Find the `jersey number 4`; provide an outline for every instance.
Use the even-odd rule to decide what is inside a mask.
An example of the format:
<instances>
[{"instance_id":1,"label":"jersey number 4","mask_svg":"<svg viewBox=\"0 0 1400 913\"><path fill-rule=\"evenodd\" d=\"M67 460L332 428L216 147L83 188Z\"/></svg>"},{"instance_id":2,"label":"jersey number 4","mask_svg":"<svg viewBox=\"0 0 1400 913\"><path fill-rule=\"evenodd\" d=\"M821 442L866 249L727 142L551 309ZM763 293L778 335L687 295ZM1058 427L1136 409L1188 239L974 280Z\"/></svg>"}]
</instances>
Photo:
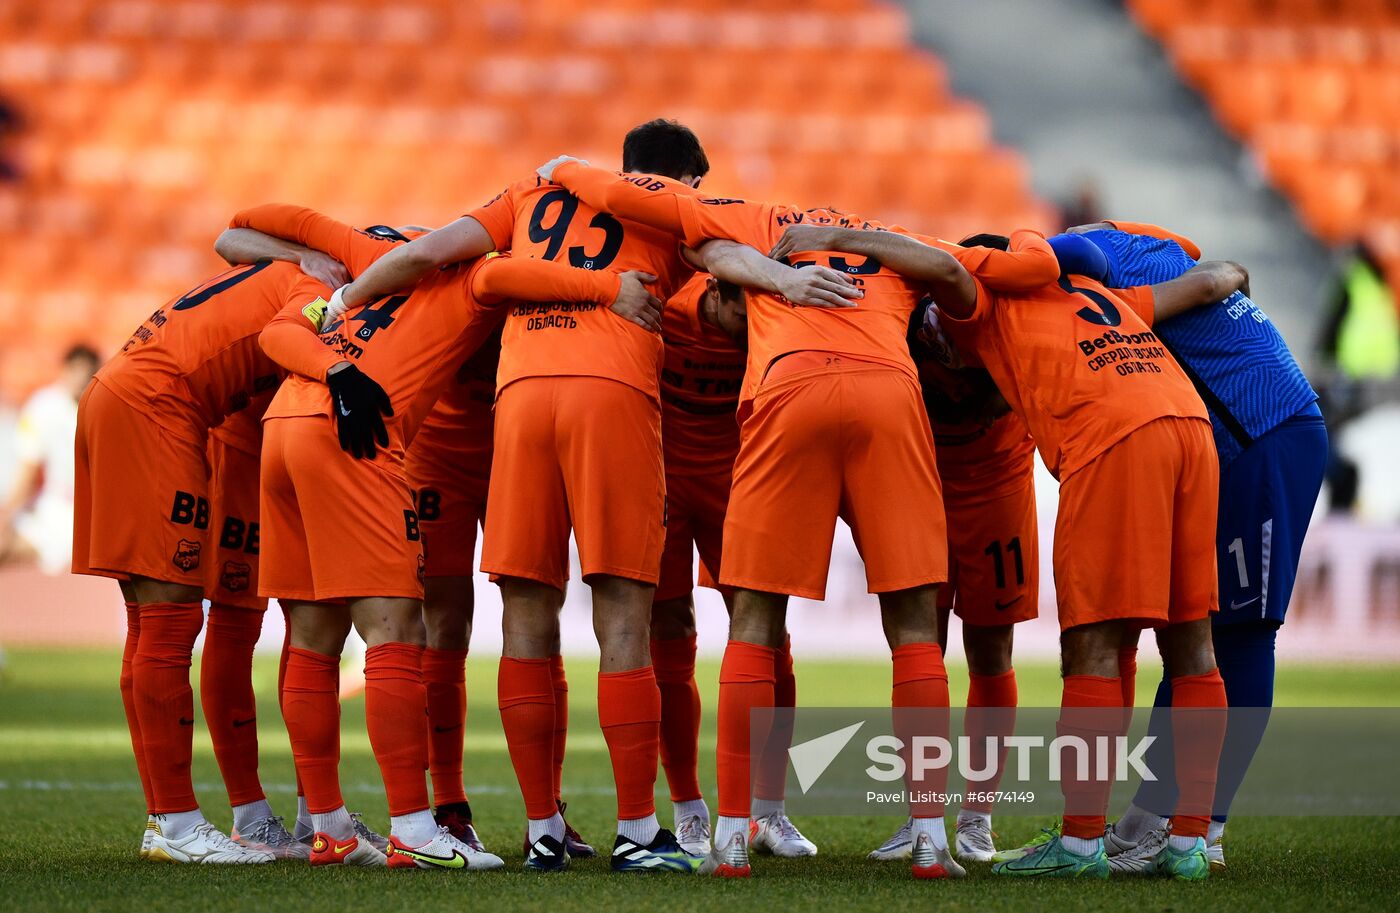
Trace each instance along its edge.
<instances>
[{"instance_id":1,"label":"jersey number 4","mask_svg":"<svg viewBox=\"0 0 1400 913\"><path fill-rule=\"evenodd\" d=\"M553 261L558 256L579 206L578 199L565 190L555 190L541 196L533 211L528 225L528 238L535 243L548 243L542 258ZM605 270L617 257L624 239L623 227L612 215L599 212L589 222L589 228L601 230L604 234L601 246L595 253L589 253L583 244L568 247L568 262L574 267L592 270ZM545 221L556 202L560 206L548 225Z\"/></svg>"}]
</instances>

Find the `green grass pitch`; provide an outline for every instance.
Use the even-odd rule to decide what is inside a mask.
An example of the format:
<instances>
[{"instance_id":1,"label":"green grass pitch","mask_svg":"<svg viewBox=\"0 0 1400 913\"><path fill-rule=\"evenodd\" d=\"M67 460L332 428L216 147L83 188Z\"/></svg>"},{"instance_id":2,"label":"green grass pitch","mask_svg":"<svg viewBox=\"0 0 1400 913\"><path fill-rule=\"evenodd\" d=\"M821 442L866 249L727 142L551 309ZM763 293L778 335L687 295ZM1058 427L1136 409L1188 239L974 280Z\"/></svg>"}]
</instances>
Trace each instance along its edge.
<instances>
[{"instance_id":1,"label":"green grass pitch","mask_svg":"<svg viewBox=\"0 0 1400 913\"><path fill-rule=\"evenodd\" d=\"M520 872L523 813L495 708L495 661L483 655L469 661L468 785L482 838L507 860L507 871L470 876L436 872L326 871L289 863L243 869L180 867L142 863L136 855L145 818L116 686L119 657L115 652L44 652L12 651L0 680L0 911L191 910L662 910L1100 910L1127 913L1202 910L1393 910L1400 906L1400 820L1393 818L1276 818L1232 821L1227 841L1228 873L1200 886L1122 877L1105 883L1007 881L977 865L963 882L914 882L905 865L869 863L864 856L899 823L895 818L804 818L798 822L822 849L816 859L788 861L759 857L747 883L660 875L613 876L604 859L579 862L565 875L544 878ZM611 770L596 720L592 663L570 662L571 726L564 785L572 822L604 853L612 844ZM1396 666L1285 665L1279 670L1279 706L1364 706L1400 704L1400 667ZM797 662L800 701L806 706L879 706L888 702L888 665L875 662ZM261 702L262 774L274 808L290 818L294 811L291 755L274 701L275 662L259 656L255 675ZM387 815L363 724L363 700L345 705L342 773L349 804L382 829ZM199 728L193 769L206 813L221 828L231 822L206 733ZM1057 706L1058 680L1053 665L1027 663L1019 668L1023 705ZM1016 845L1049 821L1006 816L998 819L999 844ZM702 732L702 782L713 785L713 717ZM707 712L713 713L717 663L702 661L699 673ZM1149 702L1159 671L1145 660L1139 679L1139 707ZM950 672L955 703L967 686L964 669L955 661ZM664 823L671 810L660 779L657 803Z\"/></svg>"}]
</instances>

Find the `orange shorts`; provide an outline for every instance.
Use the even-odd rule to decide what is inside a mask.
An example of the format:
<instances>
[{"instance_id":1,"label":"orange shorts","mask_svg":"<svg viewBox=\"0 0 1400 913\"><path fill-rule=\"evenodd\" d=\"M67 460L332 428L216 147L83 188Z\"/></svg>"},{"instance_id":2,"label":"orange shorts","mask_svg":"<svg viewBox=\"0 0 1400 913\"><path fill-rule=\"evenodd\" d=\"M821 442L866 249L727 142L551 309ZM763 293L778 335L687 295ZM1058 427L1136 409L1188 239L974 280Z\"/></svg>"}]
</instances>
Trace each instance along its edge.
<instances>
[{"instance_id":1,"label":"orange shorts","mask_svg":"<svg viewBox=\"0 0 1400 913\"><path fill-rule=\"evenodd\" d=\"M656 584L664 536L665 488L658 403L638 389L619 382L590 376L540 376L520 379L503 388L497 398L493 473L488 500L481 570L492 575L530 579L564 590L569 574L569 532L574 531L584 579L603 574Z\"/></svg>"},{"instance_id":2,"label":"orange shorts","mask_svg":"<svg viewBox=\"0 0 1400 913\"><path fill-rule=\"evenodd\" d=\"M230 444L216 433L210 436L209 449L213 560L206 563L205 597L213 603L264 611L268 600L258 595L260 539L259 502L260 455Z\"/></svg>"},{"instance_id":3,"label":"orange shorts","mask_svg":"<svg viewBox=\"0 0 1400 913\"><path fill-rule=\"evenodd\" d=\"M1218 460L1209 423L1196 418L1160 418L1132 432L1061 483L1054 547L1054 569L1061 629L1110 620L1141 620L1146 627L1206 619L1218 607L1215 537L1219 492Z\"/></svg>"},{"instance_id":4,"label":"orange shorts","mask_svg":"<svg viewBox=\"0 0 1400 913\"><path fill-rule=\"evenodd\" d=\"M698 586L716 588L721 564L723 530L732 480L732 464L709 472L668 473L666 477L666 532L655 599L660 601L688 596L697 584L693 564L693 556L697 550L700 558Z\"/></svg>"},{"instance_id":5,"label":"orange shorts","mask_svg":"<svg viewBox=\"0 0 1400 913\"><path fill-rule=\"evenodd\" d=\"M743 424L725 528L721 584L815 599L824 598L836 517L847 520L865 564L868 588L871 593L891 592L947 580L947 540L942 495L929 425L916 381L896 368L824 353L804 352L784 357L771 368Z\"/></svg>"},{"instance_id":6,"label":"orange shorts","mask_svg":"<svg viewBox=\"0 0 1400 913\"><path fill-rule=\"evenodd\" d=\"M492 458L490 432L470 440L464 428L441 429L424 425L408 450L406 466L423 536L426 577L469 576L473 575L478 525L484 521Z\"/></svg>"},{"instance_id":7,"label":"orange shorts","mask_svg":"<svg viewBox=\"0 0 1400 913\"><path fill-rule=\"evenodd\" d=\"M211 540L210 526L209 475L204 438L208 429L192 427L179 435L123 400L97 380L88 385L79 403L75 453L73 573L125 579L133 575L202 588Z\"/></svg>"},{"instance_id":8,"label":"orange shorts","mask_svg":"<svg viewBox=\"0 0 1400 913\"><path fill-rule=\"evenodd\" d=\"M271 417L264 422L261 501L262 543L267 553L260 566L259 594L284 599L320 601L374 596L421 599L424 563L421 536L410 487L387 447L373 460L357 460L341 449L329 417L323 416Z\"/></svg>"},{"instance_id":9,"label":"orange shorts","mask_svg":"<svg viewBox=\"0 0 1400 913\"><path fill-rule=\"evenodd\" d=\"M939 608L950 608L965 624L985 626L1012 624L1036 618L1038 613L1038 533L1033 479L1027 474L1023 484L994 496L966 500L949 498L946 509L949 544L949 584L939 592Z\"/></svg>"}]
</instances>

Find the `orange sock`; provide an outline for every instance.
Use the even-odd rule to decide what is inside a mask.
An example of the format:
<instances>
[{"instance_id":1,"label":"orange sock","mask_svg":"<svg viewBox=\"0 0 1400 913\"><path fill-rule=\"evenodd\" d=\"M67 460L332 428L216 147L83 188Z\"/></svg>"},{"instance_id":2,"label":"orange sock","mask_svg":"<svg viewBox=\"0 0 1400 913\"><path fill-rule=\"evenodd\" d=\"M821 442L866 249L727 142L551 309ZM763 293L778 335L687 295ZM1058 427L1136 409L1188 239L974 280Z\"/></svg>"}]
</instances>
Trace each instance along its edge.
<instances>
[{"instance_id":1,"label":"orange sock","mask_svg":"<svg viewBox=\"0 0 1400 913\"><path fill-rule=\"evenodd\" d=\"M1112 739L1118 735L1121 722L1123 691L1119 678L1082 675L1069 675L1064 677L1061 714L1057 724L1057 735L1076 736L1088 745L1087 779L1077 776L1079 752L1069 748L1060 749L1061 790L1065 800L1063 833L1068 836L1086 839L1097 839L1103 836L1106 812L1112 783L1111 779L1099 780L1095 775L1100 763L1102 738ZM1111 750L1107 766L1111 776L1113 766Z\"/></svg>"},{"instance_id":2,"label":"orange sock","mask_svg":"<svg viewBox=\"0 0 1400 913\"><path fill-rule=\"evenodd\" d=\"M133 667L140 636L140 608L137 603L126 602L127 632L122 658L119 685L139 779L144 793L148 814L153 814L155 802L146 765L144 748L136 705Z\"/></svg>"},{"instance_id":3,"label":"orange sock","mask_svg":"<svg viewBox=\"0 0 1400 913\"><path fill-rule=\"evenodd\" d=\"M134 697L149 778L153 795L152 812L158 814L192 811L198 808L190 773L194 722L194 699L189 674L194 643L203 624L202 604L195 603L153 603L140 606L140 634L132 665Z\"/></svg>"},{"instance_id":4,"label":"orange sock","mask_svg":"<svg viewBox=\"0 0 1400 913\"><path fill-rule=\"evenodd\" d=\"M1171 821L1171 834L1177 836L1206 837L1212 813L1218 767L1227 725L1227 696L1219 669L1201 675L1171 678L1172 698L1172 731L1175 767L1179 790L1177 807Z\"/></svg>"},{"instance_id":5,"label":"orange sock","mask_svg":"<svg viewBox=\"0 0 1400 913\"><path fill-rule=\"evenodd\" d=\"M467 712L466 699L465 666L467 651L426 648L423 654L422 669L428 704L428 721L430 729L429 752L429 766L435 803L439 806L467 801L463 780L464 726Z\"/></svg>"},{"instance_id":6,"label":"orange sock","mask_svg":"<svg viewBox=\"0 0 1400 913\"><path fill-rule=\"evenodd\" d=\"M340 709L338 697L339 661L337 657L289 646L282 688L282 711L290 739L297 772L299 794L305 796L311 814L326 814L344 806L338 775L340 751Z\"/></svg>"},{"instance_id":7,"label":"orange sock","mask_svg":"<svg viewBox=\"0 0 1400 913\"><path fill-rule=\"evenodd\" d=\"M558 809L554 781L556 766L554 757L556 694L550 659L527 659L501 657L498 674L498 704L510 756L524 800L528 818L538 820L552 817Z\"/></svg>"},{"instance_id":8,"label":"orange sock","mask_svg":"<svg viewBox=\"0 0 1400 913\"><path fill-rule=\"evenodd\" d=\"M941 650L936 643L915 643L902 645L892 651L893 676L892 703L895 713L895 734L908 746L914 736L931 736L948 738L950 726L950 700L947 676ZM916 779L908 766L905 783L911 791L945 793L949 774L947 767L926 772ZM911 816L916 818L943 817L944 803L928 800L909 803Z\"/></svg>"},{"instance_id":9,"label":"orange sock","mask_svg":"<svg viewBox=\"0 0 1400 913\"><path fill-rule=\"evenodd\" d=\"M791 746L794 719L791 714L778 712L774 714L773 725L768 734L761 762L756 773L753 789L754 799L778 801L784 800L788 759L788 751ZM796 707L796 686L790 637L785 637L783 645L774 653L774 707L780 711Z\"/></svg>"},{"instance_id":10,"label":"orange sock","mask_svg":"<svg viewBox=\"0 0 1400 913\"><path fill-rule=\"evenodd\" d=\"M265 799L258 773L259 756L255 698L252 683L252 656L262 627L263 611L211 603L201 663L200 686L201 704L210 734L216 759L233 807Z\"/></svg>"},{"instance_id":11,"label":"orange sock","mask_svg":"<svg viewBox=\"0 0 1400 913\"><path fill-rule=\"evenodd\" d=\"M619 820L645 818L655 813L654 791L659 756L661 700L653 668L649 665L641 668L598 675L598 703L599 721L610 755L614 776Z\"/></svg>"},{"instance_id":12,"label":"orange sock","mask_svg":"<svg viewBox=\"0 0 1400 913\"><path fill-rule=\"evenodd\" d=\"M285 704L284 699L287 664L291 648L291 624L289 611L284 607L282 611L284 619L284 635L282 647L279 658L277 691L279 707L285 722ZM305 793L301 781L300 772L295 770L294 764L294 773L296 785L296 795L300 798L305 798Z\"/></svg>"},{"instance_id":13,"label":"orange sock","mask_svg":"<svg viewBox=\"0 0 1400 913\"><path fill-rule=\"evenodd\" d=\"M1136 692L1137 658L1138 649L1135 645L1121 648L1118 656L1119 674L1121 686L1121 699L1124 710L1123 715L1123 721L1120 734L1126 734L1130 727L1134 711Z\"/></svg>"},{"instance_id":14,"label":"orange sock","mask_svg":"<svg viewBox=\"0 0 1400 913\"><path fill-rule=\"evenodd\" d=\"M661 701L660 755L673 803L701 799L702 794L698 779L698 740L701 716L701 703L695 675L696 638L694 634L683 638L651 641L651 655Z\"/></svg>"},{"instance_id":15,"label":"orange sock","mask_svg":"<svg viewBox=\"0 0 1400 913\"><path fill-rule=\"evenodd\" d=\"M423 647L405 643L390 642L368 647L365 657L365 713L370 743L381 771L390 815L396 817L430 808L425 776L428 764L427 700L422 671Z\"/></svg>"},{"instance_id":16,"label":"orange sock","mask_svg":"<svg viewBox=\"0 0 1400 913\"><path fill-rule=\"evenodd\" d=\"M718 814L725 817L744 818L749 817L751 805L751 764L752 744L756 734L751 733L751 709L774 707L776 649L769 647L730 639L724 654L720 674L717 752Z\"/></svg>"},{"instance_id":17,"label":"orange sock","mask_svg":"<svg viewBox=\"0 0 1400 913\"><path fill-rule=\"evenodd\" d=\"M969 762L971 771L985 770L989 761L986 738L991 737L997 739L998 751L995 768L988 777L968 781L968 794L994 792L1000 783L1008 750L1003 740L1014 733L1018 692L1015 671L1011 669L1000 675L982 675L970 672L967 706L964 716L964 729L969 739ZM969 799L962 804L962 809L991 814L993 802Z\"/></svg>"},{"instance_id":18,"label":"orange sock","mask_svg":"<svg viewBox=\"0 0 1400 913\"><path fill-rule=\"evenodd\" d=\"M568 729L568 686L563 658L558 653L550 657L550 670L555 707L553 719L553 764L552 779L555 803L562 802L562 777Z\"/></svg>"}]
</instances>

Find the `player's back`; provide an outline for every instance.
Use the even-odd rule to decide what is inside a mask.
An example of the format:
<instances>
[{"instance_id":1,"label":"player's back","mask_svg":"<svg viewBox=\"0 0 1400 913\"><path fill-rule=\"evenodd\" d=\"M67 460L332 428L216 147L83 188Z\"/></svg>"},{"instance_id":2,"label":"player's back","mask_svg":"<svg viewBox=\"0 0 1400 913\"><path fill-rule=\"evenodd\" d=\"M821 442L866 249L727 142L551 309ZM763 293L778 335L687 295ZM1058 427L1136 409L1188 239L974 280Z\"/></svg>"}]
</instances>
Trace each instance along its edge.
<instances>
[{"instance_id":1,"label":"player's back","mask_svg":"<svg viewBox=\"0 0 1400 913\"><path fill-rule=\"evenodd\" d=\"M1048 468L1061 481L1137 428L1166 415L1206 419L1205 409L1186 375L1148 324L1153 303L1151 288L1112 290L1084 276L1071 276L1032 292L992 295L980 287L975 313L963 321L944 315L943 324L965 354L971 353L986 367L1010 405L1023 416Z\"/></svg>"},{"instance_id":2,"label":"player's back","mask_svg":"<svg viewBox=\"0 0 1400 913\"><path fill-rule=\"evenodd\" d=\"M1175 356L1190 368L1212 420L1216 446L1224 462L1239 454L1243 446L1315 402L1317 397L1275 325L1248 295L1238 291L1222 301L1192 309L1154 326ZM1176 240L1116 230L1099 230L1084 234L1109 255L1107 284L1114 287L1156 284L1171 281L1198 264Z\"/></svg>"},{"instance_id":3,"label":"player's back","mask_svg":"<svg viewBox=\"0 0 1400 913\"><path fill-rule=\"evenodd\" d=\"M303 277L298 268L286 263L263 261L234 268L211 278L156 310L135 332L119 353L98 372L98 380L132 405L148 412L155 420L184 427L208 428L219 424L226 415L246 407L255 395L275 388L286 372L264 355L257 341L260 331L278 312L290 289Z\"/></svg>"},{"instance_id":4,"label":"player's back","mask_svg":"<svg viewBox=\"0 0 1400 913\"><path fill-rule=\"evenodd\" d=\"M494 320L482 319L484 308L470 292L472 276L489 258L482 258L439 270L407 292L366 304L321 329L320 340L381 385L389 396L394 414L386 420L398 460L417 432L427 413L454 377L465 356L476 351L498 326ZM330 415L331 402L327 386L296 374L287 381L269 409L268 417ZM324 293L324 287L309 278L292 291L278 320L298 320L300 312Z\"/></svg>"},{"instance_id":5,"label":"player's back","mask_svg":"<svg viewBox=\"0 0 1400 913\"><path fill-rule=\"evenodd\" d=\"M883 266L877 260L838 252L798 251L787 258L791 266L823 265L850 276L865 294L854 307L837 308L794 307L777 295L755 291L749 295L749 359L743 398L751 398L772 363L783 355L800 351L832 352L891 366L917 377L905 343L909 318L924 292L903 276ZM831 225L860 229L883 229L880 223L828 209L801 210L794 206L701 198L696 209L712 227L701 229L711 237L728 237L764 251L772 248L789 226L802 224Z\"/></svg>"},{"instance_id":6,"label":"player's back","mask_svg":"<svg viewBox=\"0 0 1400 913\"><path fill-rule=\"evenodd\" d=\"M470 213L489 231L498 251L510 251L514 256L549 260L585 269L621 272L635 269L658 277L649 287L664 301L680 289L691 273L673 236L637 223L622 221L585 205L565 189L534 177L513 184L485 206ZM611 312L607 307L591 302L518 303L510 308L504 327L498 389L524 376L598 376L619 380L656 397L663 354L662 339Z\"/></svg>"},{"instance_id":7,"label":"player's back","mask_svg":"<svg viewBox=\"0 0 1400 913\"><path fill-rule=\"evenodd\" d=\"M695 471L732 466L739 440L736 412L746 366L746 353L722 331L704 321L699 310L700 299L706 294L708 275L697 274L667 303L663 313L662 335L665 346L665 359L661 378L662 432L667 472Z\"/></svg>"}]
</instances>

